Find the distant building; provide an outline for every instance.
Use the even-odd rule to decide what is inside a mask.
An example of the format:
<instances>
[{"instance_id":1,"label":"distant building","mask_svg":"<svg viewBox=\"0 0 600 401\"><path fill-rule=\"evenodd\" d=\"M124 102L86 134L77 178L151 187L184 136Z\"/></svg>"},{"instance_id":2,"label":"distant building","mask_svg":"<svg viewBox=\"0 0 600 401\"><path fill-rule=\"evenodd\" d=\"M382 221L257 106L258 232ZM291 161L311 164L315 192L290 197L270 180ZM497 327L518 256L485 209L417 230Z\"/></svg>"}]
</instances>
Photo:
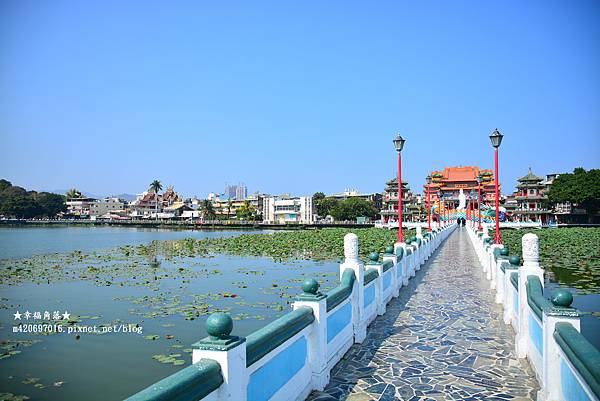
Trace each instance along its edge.
<instances>
[{"instance_id":1,"label":"distant building","mask_svg":"<svg viewBox=\"0 0 600 401\"><path fill-rule=\"evenodd\" d=\"M67 210L68 214L79 217L86 218L90 216L90 210L92 206L97 202L97 199L89 197L82 196L78 197L72 198L67 198L66 202Z\"/></svg>"},{"instance_id":2,"label":"distant building","mask_svg":"<svg viewBox=\"0 0 600 401\"><path fill-rule=\"evenodd\" d=\"M161 217L160 213L166 208L171 206L177 202L183 202L182 198L174 190L172 186L169 186L166 191L161 194L157 194L151 191L145 191L141 194L137 195L136 200L132 202L129 207L131 217Z\"/></svg>"},{"instance_id":3,"label":"distant building","mask_svg":"<svg viewBox=\"0 0 600 401\"><path fill-rule=\"evenodd\" d=\"M382 206L382 193L361 193L355 189L346 189L344 192L336 194L328 195L327 198L332 198L338 200L345 200L351 198L358 198L366 200L371 201L377 210L381 210Z\"/></svg>"},{"instance_id":4,"label":"distant building","mask_svg":"<svg viewBox=\"0 0 600 401\"><path fill-rule=\"evenodd\" d=\"M530 167L528 174L518 179L517 189L514 197L517 203L517 208L512 212L516 220L525 222L528 221L535 221L546 225L551 216L551 212L547 207L548 198L547 193L551 184L545 181L543 177L534 175Z\"/></svg>"},{"instance_id":5,"label":"distant building","mask_svg":"<svg viewBox=\"0 0 600 401\"><path fill-rule=\"evenodd\" d=\"M269 196L269 195L257 193L249 196L244 199L231 199L221 198L218 194L210 193L207 199L210 201L216 214L221 217L234 218L237 216L237 210L247 201L252 206L253 206L259 216L263 216L263 202L265 198Z\"/></svg>"},{"instance_id":6,"label":"distant building","mask_svg":"<svg viewBox=\"0 0 600 401\"><path fill-rule=\"evenodd\" d=\"M312 197L289 197L285 196L281 197L276 197L272 196L263 198L263 221L269 223L310 223L314 222L314 212L313 208Z\"/></svg>"},{"instance_id":7,"label":"distant building","mask_svg":"<svg viewBox=\"0 0 600 401\"><path fill-rule=\"evenodd\" d=\"M227 199L236 200L244 200L247 196L247 187L242 183L241 183L237 185L227 185L224 192L225 196Z\"/></svg>"},{"instance_id":8,"label":"distant building","mask_svg":"<svg viewBox=\"0 0 600 401\"><path fill-rule=\"evenodd\" d=\"M461 166L459 167L447 167L442 171L431 171L432 182L430 188L430 196L432 202L436 202L441 194L442 200L446 202L450 208L458 207L460 190L462 189L467 198L476 199L478 191L477 175L481 174L482 178L481 192L482 196L482 203L495 204L495 194L494 173L488 169L481 169L476 166ZM426 197L427 191L427 185L425 184L423 188L423 193Z\"/></svg>"},{"instance_id":9,"label":"distant building","mask_svg":"<svg viewBox=\"0 0 600 401\"><path fill-rule=\"evenodd\" d=\"M119 198L115 197L108 197L101 200L99 200L90 204L89 211L90 216L102 216L106 214L125 210L127 202Z\"/></svg>"},{"instance_id":10,"label":"distant building","mask_svg":"<svg viewBox=\"0 0 600 401\"><path fill-rule=\"evenodd\" d=\"M398 182L397 178L390 179L392 180L387 181L382 196L382 204L380 213L382 222L386 223L397 221L398 213ZM402 181L402 201L403 221L419 221L420 217L420 208L418 204L418 199L412 193L406 181Z\"/></svg>"}]
</instances>

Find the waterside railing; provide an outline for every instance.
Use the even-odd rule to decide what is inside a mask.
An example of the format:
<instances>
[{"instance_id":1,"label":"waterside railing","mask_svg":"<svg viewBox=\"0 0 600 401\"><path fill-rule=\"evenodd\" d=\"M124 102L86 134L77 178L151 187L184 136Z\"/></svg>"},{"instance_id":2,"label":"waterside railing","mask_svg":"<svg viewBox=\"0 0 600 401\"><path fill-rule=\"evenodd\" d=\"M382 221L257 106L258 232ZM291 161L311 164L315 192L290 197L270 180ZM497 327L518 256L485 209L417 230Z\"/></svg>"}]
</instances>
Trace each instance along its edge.
<instances>
[{"instance_id":1,"label":"waterside railing","mask_svg":"<svg viewBox=\"0 0 600 401\"><path fill-rule=\"evenodd\" d=\"M244 338L232 336L233 322L229 315L221 313L212 314L206 321L206 331L210 335L193 345L192 365L152 385L127 399L127 401L226 401L303 401L312 390L323 390L329 381L331 371L353 344L364 342L368 326L377 316L385 313L387 303L395 297L454 229L456 225L447 225L422 236L420 227L415 237L387 247L381 261L379 252L371 252L366 266L358 257L358 237L354 234L347 234L344 239L344 262L340 264L340 284L326 294L321 293L317 281L313 279L306 280L301 287L303 291L292 304L293 310Z\"/></svg>"},{"instance_id":2,"label":"waterside railing","mask_svg":"<svg viewBox=\"0 0 600 401\"><path fill-rule=\"evenodd\" d=\"M479 231L473 226L467 226L469 236L479 258L483 271L490 282L490 289L495 292L495 301L504 307L504 323L512 325L516 334L516 353L519 358L527 358L535 373L541 388L537 397L537 401L598 401L600 397L600 352L580 332L580 313L570 306L573 300L572 294L564 289L553 290L550 301L544 297L544 270L539 263L539 239L535 234L529 233L522 236L522 265L520 256L514 255L509 257L509 250L500 244L493 244L486 227Z\"/></svg>"}]
</instances>

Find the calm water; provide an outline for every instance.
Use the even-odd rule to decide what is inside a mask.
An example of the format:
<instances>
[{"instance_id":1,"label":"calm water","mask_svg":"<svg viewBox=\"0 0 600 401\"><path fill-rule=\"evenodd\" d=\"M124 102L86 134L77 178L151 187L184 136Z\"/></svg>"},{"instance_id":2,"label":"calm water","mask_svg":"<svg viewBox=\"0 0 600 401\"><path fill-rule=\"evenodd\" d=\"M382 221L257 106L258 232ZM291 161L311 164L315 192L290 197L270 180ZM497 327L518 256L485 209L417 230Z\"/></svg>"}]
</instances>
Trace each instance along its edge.
<instances>
[{"instance_id":1,"label":"calm water","mask_svg":"<svg viewBox=\"0 0 600 401\"><path fill-rule=\"evenodd\" d=\"M275 262L269 258L243 257L217 255L209 257L159 257L162 277L155 281L113 279L111 285L101 285L98 280L51 280L50 285L43 280L39 284L1 285L2 303L0 310L0 339L21 342L14 350L21 352L0 361L0 391L27 396L34 400L120 400L175 372L191 363L190 345L205 336L204 323L208 313L221 310L228 312L235 319L234 334L245 336L290 310L291 298L300 292L300 283L307 277L317 277L325 289L332 288L337 279L339 264L308 261ZM55 264L54 260L64 261L70 258L64 253L79 250L94 251L97 255L84 257L76 266L107 266L111 263L123 263L123 269L137 269L133 265L146 262L143 257L122 258L126 261L114 260L115 251L102 251L119 245L146 243L154 239L194 238L240 235L235 232L168 231L113 228L29 228L0 231L1 255L5 268L18 265L17 257L32 257L33 263ZM13 333L14 313L18 311L65 311L81 317L78 326L133 324L140 328L142 333L59 333L48 335ZM164 364L152 358L156 355L173 355L184 365ZM188 320L183 307L190 306L204 310L193 320ZM171 279L180 268L197 274L189 279ZM27 340L40 341L28 347ZM150 340L145 336L158 336Z\"/></svg>"},{"instance_id":2,"label":"calm water","mask_svg":"<svg viewBox=\"0 0 600 401\"><path fill-rule=\"evenodd\" d=\"M9 227L1 226L0 231L0 259L29 257L38 254L70 252L77 250L87 252L111 248L124 245L134 245L147 243L153 240L164 240L179 239L189 237L195 238L222 237L238 235L243 232L261 232L256 230L240 231L209 231L124 227L91 227L69 226L39 227Z\"/></svg>"}]
</instances>

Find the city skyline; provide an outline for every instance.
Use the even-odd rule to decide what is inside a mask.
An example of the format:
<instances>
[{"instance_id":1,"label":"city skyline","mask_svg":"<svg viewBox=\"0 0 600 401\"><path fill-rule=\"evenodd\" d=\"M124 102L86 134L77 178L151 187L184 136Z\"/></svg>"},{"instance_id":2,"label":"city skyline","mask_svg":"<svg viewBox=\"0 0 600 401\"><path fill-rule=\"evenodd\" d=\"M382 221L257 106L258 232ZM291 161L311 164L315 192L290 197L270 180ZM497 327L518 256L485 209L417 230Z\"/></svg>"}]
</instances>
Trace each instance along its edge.
<instances>
[{"instance_id":1,"label":"city skyline","mask_svg":"<svg viewBox=\"0 0 600 401\"><path fill-rule=\"evenodd\" d=\"M53 2L44 6L24 2L0 4L0 51L5 61L0 80L5 95L0 100L0 146L7 150L0 161L1 176L25 188L46 189L74 187L97 194L138 192L156 178L184 193L204 196L236 180L267 193L336 193L351 185L363 192L381 192L385 181L395 176L395 153L391 141L399 131L407 141L403 153L403 178L418 188L430 170L463 164L493 168L493 152L487 136L497 127L505 136L500 151L500 182L505 194L530 167L538 174L571 172L576 166L588 169L599 167L600 127L600 55L598 51L600 4L586 2L506 2L495 4L433 2L430 6L389 2L374 6L308 3L301 6L267 3L226 6L182 2L176 7L135 2L123 4Z\"/></svg>"}]
</instances>

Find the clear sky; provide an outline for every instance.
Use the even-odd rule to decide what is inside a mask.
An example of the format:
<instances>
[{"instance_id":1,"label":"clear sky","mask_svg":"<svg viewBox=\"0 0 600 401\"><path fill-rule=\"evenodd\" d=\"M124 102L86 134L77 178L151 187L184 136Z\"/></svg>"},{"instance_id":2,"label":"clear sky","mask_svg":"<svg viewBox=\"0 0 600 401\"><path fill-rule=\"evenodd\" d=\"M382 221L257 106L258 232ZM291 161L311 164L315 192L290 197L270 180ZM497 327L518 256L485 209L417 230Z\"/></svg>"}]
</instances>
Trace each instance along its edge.
<instances>
[{"instance_id":1,"label":"clear sky","mask_svg":"<svg viewBox=\"0 0 600 401\"><path fill-rule=\"evenodd\" d=\"M570 171L575 167L600 168L600 1L484 1L313 1L219 1L60 1L0 0L0 176L24 187L41 190L75 187L98 195L142 192L154 178L189 196L224 190L225 183L245 182L251 192L311 194L317 191L338 192L349 186L364 192L383 190L384 182L395 174L395 153L391 142L398 131L406 138L403 172L411 187L420 190L428 171L454 165L493 167L493 153L488 136L496 126L505 135L500 160L502 192L511 192L517 179L531 166L536 174Z\"/></svg>"}]
</instances>

